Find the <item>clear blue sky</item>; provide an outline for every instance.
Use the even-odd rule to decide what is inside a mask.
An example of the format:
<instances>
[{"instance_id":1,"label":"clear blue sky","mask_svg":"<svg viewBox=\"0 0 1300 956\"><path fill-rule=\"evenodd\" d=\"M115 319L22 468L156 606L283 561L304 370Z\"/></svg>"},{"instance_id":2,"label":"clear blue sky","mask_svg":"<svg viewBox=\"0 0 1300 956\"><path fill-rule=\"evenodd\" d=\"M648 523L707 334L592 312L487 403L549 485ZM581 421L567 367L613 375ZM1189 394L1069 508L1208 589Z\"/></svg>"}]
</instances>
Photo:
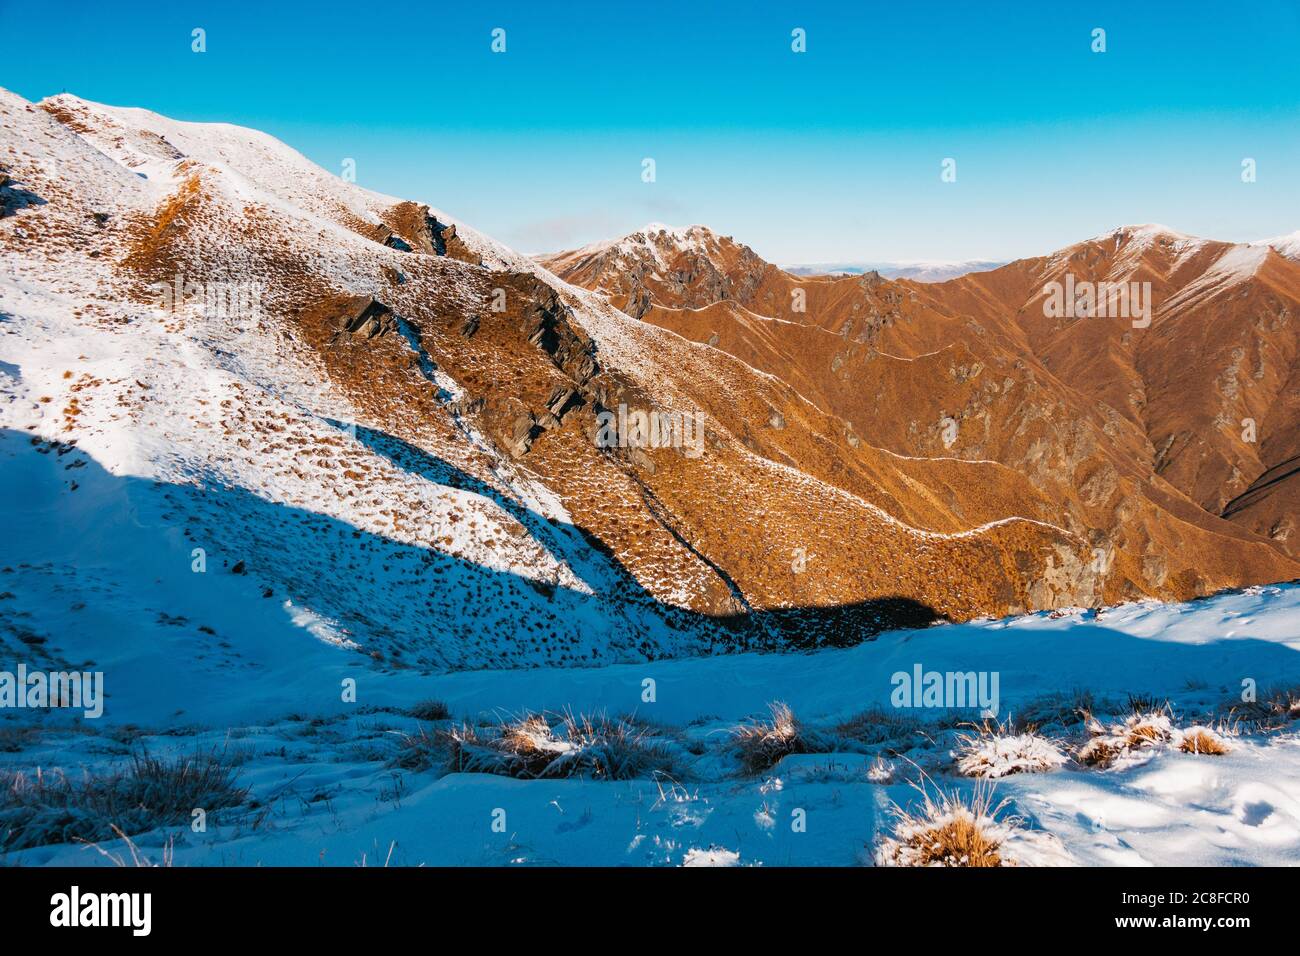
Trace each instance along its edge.
<instances>
[{"instance_id":1,"label":"clear blue sky","mask_svg":"<svg viewBox=\"0 0 1300 956\"><path fill-rule=\"evenodd\" d=\"M267 130L334 172L350 156L363 186L432 203L525 252L544 251L628 232L649 221L708 224L782 263L837 260L1005 258L1044 252L1124 223L1159 222L1196 234L1228 239L1258 238L1300 230L1300 2L1288 2L960 3L576 2L554 3L68 3L0 0L0 83L32 100L65 90L99 102L146 107L180 119L229 121ZM1092 28L1107 30L1107 53L1090 52ZM192 28L206 29L207 53L191 53ZM1258 182L1240 182L1244 157L1257 160ZM807 30L807 53L790 52L794 27ZM957 159L957 182L940 182L940 163ZM494 27L507 30L504 55L489 50ZM657 182L641 182L642 158L657 162Z\"/></svg>"}]
</instances>

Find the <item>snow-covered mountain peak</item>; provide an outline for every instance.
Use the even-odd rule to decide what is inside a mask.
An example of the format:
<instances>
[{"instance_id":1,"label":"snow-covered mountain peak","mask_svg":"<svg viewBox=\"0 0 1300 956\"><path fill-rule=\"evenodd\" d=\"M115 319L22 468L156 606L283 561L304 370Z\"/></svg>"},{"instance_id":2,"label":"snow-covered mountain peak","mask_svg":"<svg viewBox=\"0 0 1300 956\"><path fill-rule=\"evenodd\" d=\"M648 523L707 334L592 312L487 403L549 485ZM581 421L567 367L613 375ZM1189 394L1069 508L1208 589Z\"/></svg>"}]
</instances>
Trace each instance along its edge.
<instances>
[{"instance_id":1,"label":"snow-covered mountain peak","mask_svg":"<svg viewBox=\"0 0 1300 956\"><path fill-rule=\"evenodd\" d=\"M1300 260L1300 229L1292 233L1249 243L1253 246L1269 246L1281 255L1294 260Z\"/></svg>"}]
</instances>

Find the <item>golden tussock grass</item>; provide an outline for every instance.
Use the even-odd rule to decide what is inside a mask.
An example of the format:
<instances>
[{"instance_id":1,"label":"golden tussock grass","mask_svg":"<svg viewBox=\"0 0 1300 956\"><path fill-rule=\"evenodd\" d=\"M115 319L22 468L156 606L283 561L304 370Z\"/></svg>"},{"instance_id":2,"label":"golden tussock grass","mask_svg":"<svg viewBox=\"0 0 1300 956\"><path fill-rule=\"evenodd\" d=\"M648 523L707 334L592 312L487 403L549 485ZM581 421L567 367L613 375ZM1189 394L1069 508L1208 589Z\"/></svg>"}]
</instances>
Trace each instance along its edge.
<instances>
[{"instance_id":1,"label":"golden tussock grass","mask_svg":"<svg viewBox=\"0 0 1300 956\"><path fill-rule=\"evenodd\" d=\"M1222 755L1229 753L1231 748L1221 735L1208 727L1197 726L1190 728L1183 732L1179 747L1180 751L1191 754Z\"/></svg>"},{"instance_id":2,"label":"golden tussock grass","mask_svg":"<svg viewBox=\"0 0 1300 956\"><path fill-rule=\"evenodd\" d=\"M968 794L939 791L932 795L923 783L912 785L922 796L922 802L911 810L894 806L895 823L892 834L881 841L876 852L876 863L887 866L987 868L1016 865L1004 852L1004 845L1017 821L1013 818L998 820L998 815L1006 805L1006 800L994 805L991 786L980 785Z\"/></svg>"}]
</instances>

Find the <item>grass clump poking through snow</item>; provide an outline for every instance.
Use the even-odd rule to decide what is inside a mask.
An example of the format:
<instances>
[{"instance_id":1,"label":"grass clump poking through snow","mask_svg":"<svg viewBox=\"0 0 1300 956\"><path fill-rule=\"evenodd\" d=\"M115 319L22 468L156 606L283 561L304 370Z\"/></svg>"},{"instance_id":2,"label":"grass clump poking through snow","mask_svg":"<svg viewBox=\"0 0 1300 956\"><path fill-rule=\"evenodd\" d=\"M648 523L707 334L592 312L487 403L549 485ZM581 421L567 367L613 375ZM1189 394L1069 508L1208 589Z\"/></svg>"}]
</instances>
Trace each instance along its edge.
<instances>
[{"instance_id":1,"label":"grass clump poking through snow","mask_svg":"<svg viewBox=\"0 0 1300 956\"><path fill-rule=\"evenodd\" d=\"M1040 772L1054 769L1066 763L1067 757L1054 742L1030 729L1017 732L1009 719L1003 724L992 724L986 721L973 732L957 735L958 744L954 752L959 771L967 777L997 778L1023 772Z\"/></svg>"},{"instance_id":2,"label":"grass clump poking through snow","mask_svg":"<svg viewBox=\"0 0 1300 956\"><path fill-rule=\"evenodd\" d=\"M1300 686L1272 689L1265 692L1261 699L1242 703L1233 703L1228 711L1234 720L1244 722L1260 730L1275 730L1283 728L1291 721L1300 720Z\"/></svg>"},{"instance_id":3,"label":"grass clump poking through snow","mask_svg":"<svg viewBox=\"0 0 1300 956\"><path fill-rule=\"evenodd\" d=\"M770 702L769 706L770 720L754 720L733 729L734 746L745 771L752 775L768 770L788 755L818 752L828 749L807 733L788 705L782 702Z\"/></svg>"},{"instance_id":4,"label":"grass clump poking through snow","mask_svg":"<svg viewBox=\"0 0 1300 956\"><path fill-rule=\"evenodd\" d=\"M596 779L625 779L676 772L676 759L667 742L652 735L648 729L627 718L611 719L603 715L564 715L530 714L500 722L495 728L479 729L466 724L446 732L450 771L491 773L527 779L570 777L588 777Z\"/></svg>"},{"instance_id":5,"label":"grass clump poking through snow","mask_svg":"<svg viewBox=\"0 0 1300 956\"><path fill-rule=\"evenodd\" d=\"M1098 709L1098 703L1092 691L1081 688L1077 688L1067 691L1059 691L1031 700L1020 708L1020 717L1024 723L1041 728L1054 726L1069 727L1080 723L1085 720L1087 715Z\"/></svg>"},{"instance_id":6,"label":"grass clump poking through snow","mask_svg":"<svg viewBox=\"0 0 1300 956\"><path fill-rule=\"evenodd\" d=\"M1151 710L1132 714L1124 722L1105 728L1095 719L1089 718L1086 723L1091 738L1078 750L1077 759L1083 764L1101 767L1109 766L1119 759L1137 750L1170 741L1175 733L1172 721L1167 710Z\"/></svg>"},{"instance_id":7,"label":"grass clump poking through snow","mask_svg":"<svg viewBox=\"0 0 1300 956\"><path fill-rule=\"evenodd\" d=\"M1183 752L1192 754L1221 755L1227 754L1231 749L1224 737L1209 727L1197 725L1183 730L1180 734L1179 749Z\"/></svg>"},{"instance_id":8,"label":"grass clump poking through snow","mask_svg":"<svg viewBox=\"0 0 1300 956\"><path fill-rule=\"evenodd\" d=\"M160 827L189 823L193 809L201 808L209 814L241 805L249 791L236 785L237 771L227 754L212 752L166 759L137 753L125 769L100 774L84 773L80 779L72 779L59 770L32 773L0 771L0 847L7 851L77 840L91 842L113 838L116 830L123 834L138 834Z\"/></svg>"},{"instance_id":9,"label":"grass clump poking through snow","mask_svg":"<svg viewBox=\"0 0 1300 956\"><path fill-rule=\"evenodd\" d=\"M432 722L451 719L451 713L447 704L440 700L431 699L419 702L408 710L408 714L415 719Z\"/></svg>"},{"instance_id":10,"label":"grass clump poking through snow","mask_svg":"<svg viewBox=\"0 0 1300 956\"><path fill-rule=\"evenodd\" d=\"M1281 718L1292 720L1300 719L1300 686L1273 691L1267 700L1266 705L1272 713Z\"/></svg>"},{"instance_id":11,"label":"grass clump poking through snow","mask_svg":"<svg viewBox=\"0 0 1300 956\"><path fill-rule=\"evenodd\" d=\"M914 785L923 798L919 806L909 810L894 805L895 824L891 835L880 841L875 854L876 865L912 867L998 867L1016 864L1004 854L1004 845L1013 834L1016 821L1012 818L996 819L1007 803L992 804L992 787L979 786L967 796L939 791L934 796L922 784Z\"/></svg>"},{"instance_id":12,"label":"grass clump poking through snow","mask_svg":"<svg viewBox=\"0 0 1300 956\"><path fill-rule=\"evenodd\" d=\"M845 740L868 746L886 743L897 743L902 744L923 731L924 725L922 721L895 708L890 709L874 706L839 723L835 728L835 733Z\"/></svg>"},{"instance_id":13,"label":"grass clump poking through snow","mask_svg":"<svg viewBox=\"0 0 1300 956\"><path fill-rule=\"evenodd\" d=\"M432 734L428 733L423 726L417 726L416 731L410 734L395 731L399 740L396 753L389 759L389 764L405 770L420 771L426 770L445 757L447 746L446 735L436 733Z\"/></svg>"}]
</instances>

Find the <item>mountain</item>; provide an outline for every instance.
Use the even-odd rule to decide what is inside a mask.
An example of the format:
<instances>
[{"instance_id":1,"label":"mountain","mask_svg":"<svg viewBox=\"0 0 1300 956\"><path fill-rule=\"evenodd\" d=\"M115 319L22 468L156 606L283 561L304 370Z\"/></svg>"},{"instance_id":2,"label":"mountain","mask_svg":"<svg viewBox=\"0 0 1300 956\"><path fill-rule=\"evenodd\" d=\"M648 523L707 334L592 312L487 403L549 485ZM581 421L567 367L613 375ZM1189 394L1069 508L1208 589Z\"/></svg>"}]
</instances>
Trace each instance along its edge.
<instances>
[{"instance_id":1,"label":"mountain","mask_svg":"<svg viewBox=\"0 0 1300 956\"><path fill-rule=\"evenodd\" d=\"M0 89L0 646L0 685L13 694L12 668L100 679L102 712L0 702L0 858L21 865L175 862L181 865L851 864L905 862L900 840L923 856L952 820L926 786L973 805L975 826L1004 863L1294 864L1296 860L1297 584L1235 586L1295 579L1296 262L1287 243L1219 244L1153 226L1125 227L1055 253L936 283L864 275L795 277L705 227L651 230L539 261L516 253L439 208L344 183L267 134L57 96L35 104ZM1090 281L1138 282L1133 316L1098 318L1083 292ZM922 667L949 688L940 702L895 694ZM1006 809L978 802L994 776ZM966 696L966 674L997 700Z\"/></svg>"},{"instance_id":2,"label":"mountain","mask_svg":"<svg viewBox=\"0 0 1300 956\"><path fill-rule=\"evenodd\" d=\"M1158 226L1125 227L1046 256L938 283L887 280L877 275L797 277L764 262L747 247L697 226L683 232L656 229L541 260L558 275L608 296L608 302L693 341L727 352L787 382L865 441L898 457L1005 465L1055 505L1040 516L1084 540L1105 572L1098 591L1108 599L1191 596L1237 575L1289 575L1294 566L1297 334L1293 319L1300 301L1300 268L1270 246L1196 240ZM1082 283L1149 283L1150 323L1139 329L1131 318L1050 317L1043 290L1068 278Z\"/></svg>"},{"instance_id":3,"label":"mountain","mask_svg":"<svg viewBox=\"0 0 1300 956\"><path fill-rule=\"evenodd\" d=\"M1294 557L1300 544L1294 529L1300 485L1290 479L1300 454L1300 408L1297 404L1300 349L1295 319L1300 305L1300 263L1266 244L1236 244L1191 238L1160 226L1125 227L1040 259L1022 260L979 279L969 276L936 289L935 305L967 309L978 322L1016 310L1019 332L1052 373L1114 419L1117 429L1138 432L1144 465L1208 513L1226 517ZM1150 283L1152 314L1149 329L1115 321L1046 319L1040 306L1044 284L1062 281L1067 272L1094 282Z\"/></svg>"},{"instance_id":4,"label":"mountain","mask_svg":"<svg viewBox=\"0 0 1300 956\"><path fill-rule=\"evenodd\" d=\"M60 95L36 105L3 93L6 192L0 244L4 267L3 472L11 497L6 565L29 565L15 612L51 652L72 653L57 595L71 587L114 596L98 610L116 627L156 632L159 646L192 638L163 622L217 615L250 634L246 655L276 644L266 634L307 632L394 668L594 663L743 647L854 641L892 624L1093 601L1086 543L1049 520L1054 506L1026 481L994 463L908 459L874 447L792 385L731 355L629 315L435 208L374 193L333 177L264 133L220 124L191 124ZM685 442L599 442L602 422L653 410L676 412ZM231 596L203 612L191 567L198 549Z\"/></svg>"},{"instance_id":5,"label":"mountain","mask_svg":"<svg viewBox=\"0 0 1300 956\"><path fill-rule=\"evenodd\" d=\"M1256 246L1269 246L1282 255L1293 260L1300 259L1300 230L1292 233L1270 239L1260 240L1250 244Z\"/></svg>"},{"instance_id":6,"label":"mountain","mask_svg":"<svg viewBox=\"0 0 1300 956\"><path fill-rule=\"evenodd\" d=\"M61 659L98 654L60 594L95 593L98 626L152 635L147 653L185 652L204 619L205 667L271 665L302 632L391 669L593 664L747 648L853 643L885 627L1140 597L1187 598L1230 585L1297 577L1282 517L1286 477L1241 500L1284 446L1296 265L1264 247L1254 273L1230 272L1237 247L1117 233L1055 256L932 285L866 276L795 278L707 228L658 229L534 262L438 209L344 183L264 133L222 124L193 124L62 95L34 104L3 91L4 219L0 219L3 467L8 535L2 562L15 575L9 625ZM1104 332L1114 355L1084 346L1070 326L1033 315L1034 283L1065 268L1073 256L1097 274L1133 267L1183 304L1157 316L1150 337ZM1185 436L1213 411L1227 411L1229 383L1261 423L1258 449ZM1234 306L1219 348L1192 372L1180 326L1208 329L1224 298ZM1243 348L1235 379L1216 365Z\"/></svg>"}]
</instances>

